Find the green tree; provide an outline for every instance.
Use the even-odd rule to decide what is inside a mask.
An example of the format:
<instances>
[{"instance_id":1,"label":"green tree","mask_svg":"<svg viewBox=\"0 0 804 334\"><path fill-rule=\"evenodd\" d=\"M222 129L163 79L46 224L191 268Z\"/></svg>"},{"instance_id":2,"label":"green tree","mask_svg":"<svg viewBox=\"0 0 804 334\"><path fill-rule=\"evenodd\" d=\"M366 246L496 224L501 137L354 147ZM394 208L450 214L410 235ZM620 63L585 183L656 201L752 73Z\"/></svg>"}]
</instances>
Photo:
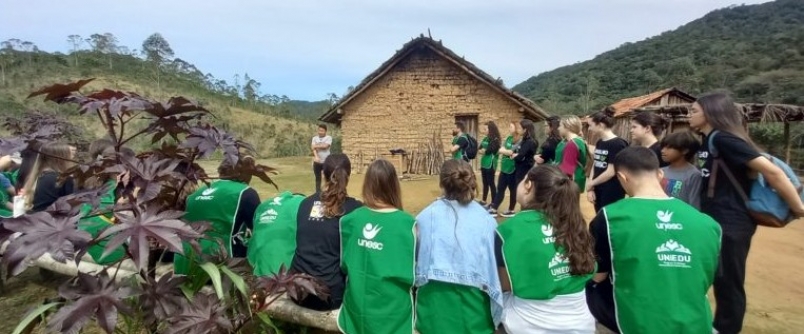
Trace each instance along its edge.
<instances>
[{"instance_id":1,"label":"green tree","mask_svg":"<svg viewBox=\"0 0 804 334\"><path fill-rule=\"evenodd\" d=\"M159 33L154 33L145 40L142 45L142 51L148 61L152 64L156 78L157 88L161 90L160 81L160 68L164 62L174 56L174 53L167 40Z\"/></svg>"},{"instance_id":2,"label":"green tree","mask_svg":"<svg viewBox=\"0 0 804 334\"><path fill-rule=\"evenodd\" d=\"M93 52L104 54L108 55L109 69L113 69L113 55L117 52L118 48L118 40L112 33L96 34L91 35L86 41L91 47Z\"/></svg>"},{"instance_id":3,"label":"green tree","mask_svg":"<svg viewBox=\"0 0 804 334\"><path fill-rule=\"evenodd\" d=\"M81 44L84 42L80 35L74 34L68 36L68 43L70 44L71 48L71 53L73 57L74 61L74 66L78 67L78 51L80 51Z\"/></svg>"}]
</instances>

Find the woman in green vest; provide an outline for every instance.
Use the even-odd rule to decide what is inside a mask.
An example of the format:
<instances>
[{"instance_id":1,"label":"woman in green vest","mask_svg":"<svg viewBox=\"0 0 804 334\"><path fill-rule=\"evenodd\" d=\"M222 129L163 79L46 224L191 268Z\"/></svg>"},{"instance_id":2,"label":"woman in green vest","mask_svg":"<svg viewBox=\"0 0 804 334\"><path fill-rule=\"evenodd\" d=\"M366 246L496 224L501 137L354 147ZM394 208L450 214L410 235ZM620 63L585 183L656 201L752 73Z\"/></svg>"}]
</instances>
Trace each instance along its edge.
<instances>
[{"instance_id":1,"label":"woman in green vest","mask_svg":"<svg viewBox=\"0 0 804 334\"><path fill-rule=\"evenodd\" d=\"M470 164L459 160L446 160L441 168L440 183L444 196L439 198L422 211L416 218L419 232L419 243L416 267L416 285L418 289L416 303L416 330L422 334L492 334L499 323L502 312L502 295L496 263L493 257L496 222L474 198L477 185L475 176Z\"/></svg>"},{"instance_id":2,"label":"woman in green vest","mask_svg":"<svg viewBox=\"0 0 804 334\"><path fill-rule=\"evenodd\" d=\"M416 230L414 217L402 210L401 190L395 167L386 160L380 159L373 162L368 168L362 190L364 205L340 219L341 249L341 262L340 266L347 278L343 300L338 319L338 327L345 334L411 334L414 330L414 313L413 292L415 272Z\"/></svg>"},{"instance_id":3,"label":"woman in green vest","mask_svg":"<svg viewBox=\"0 0 804 334\"><path fill-rule=\"evenodd\" d=\"M240 164L255 164L254 158L247 156L240 158L235 165L225 160L218 168L220 180L213 182L206 186L202 186L187 198L185 219L190 223L204 221L211 223L210 229L205 232L205 237L199 241L202 253L210 255L222 252L226 252L229 257L236 257L245 258L247 254L247 247L245 241L245 237L252 228L255 212L260 203L259 193L248 185L251 180L251 176L241 176L237 171ZM178 274L192 275L194 271L200 269L190 264L195 261L199 261L199 257L187 254L191 251L189 245L185 244L185 256L176 254L174 260L174 271ZM224 249L220 249L219 243L223 244ZM195 258L190 260L187 256Z\"/></svg>"},{"instance_id":4,"label":"woman in green vest","mask_svg":"<svg viewBox=\"0 0 804 334\"><path fill-rule=\"evenodd\" d=\"M501 138L499 130L493 121L488 121L483 128L486 135L482 140L479 146L482 153L480 164L482 180L482 199L480 203L487 208L491 208L490 204L485 201L490 192L490 202L495 199L497 191L494 180L499 155L499 151L501 147Z\"/></svg>"},{"instance_id":5,"label":"woman in green vest","mask_svg":"<svg viewBox=\"0 0 804 334\"><path fill-rule=\"evenodd\" d=\"M584 287L595 271L595 262L592 239L581 212L577 186L555 166L541 165L530 170L517 189L517 199L522 209L517 215L501 224L497 229L498 236L495 243L497 263L503 291L506 291L503 324L508 334L528 333L595 333L595 321L587 306Z\"/></svg>"},{"instance_id":6,"label":"woman in green vest","mask_svg":"<svg viewBox=\"0 0 804 334\"><path fill-rule=\"evenodd\" d=\"M509 201L508 210L498 213L503 217L513 217L515 213L514 211L516 203L515 198L516 187L515 162L511 157L515 152L517 140L516 133L516 122L509 122L509 133L499 150L500 160L500 173L498 177L496 194L487 213L493 216L497 216L499 207L502 204L507 188L509 196Z\"/></svg>"},{"instance_id":7,"label":"woman in green vest","mask_svg":"<svg viewBox=\"0 0 804 334\"><path fill-rule=\"evenodd\" d=\"M588 158L588 146L580 135L582 131L582 122L577 116L571 115L562 117L559 128L559 133L564 140L558 146L556 150L556 155L555 164L578 185L579 191L585 190L586 176L585 168Z\"/></svg>"}]
</instances>

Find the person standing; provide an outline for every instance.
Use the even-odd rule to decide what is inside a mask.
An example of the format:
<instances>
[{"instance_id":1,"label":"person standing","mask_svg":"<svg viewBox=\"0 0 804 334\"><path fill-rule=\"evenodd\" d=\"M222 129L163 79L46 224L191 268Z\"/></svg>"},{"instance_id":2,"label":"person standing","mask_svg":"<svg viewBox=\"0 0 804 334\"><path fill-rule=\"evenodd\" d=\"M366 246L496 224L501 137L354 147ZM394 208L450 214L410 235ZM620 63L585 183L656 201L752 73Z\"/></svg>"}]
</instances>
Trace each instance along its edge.
<instances>
[{"instance_id":1,"label":"person standing","mask_svg":"<svg viewBox=\"0 0 804 334\"><path fill-rule=\"evenodd\" d=\"M528 172L535 164L535 157L538 146L538 142L535 137L535 127L533 121L526 119L522 119L519 123L518 131L521 138L519 148L512 157L515 163L515 184L519 184L524 179Z\"/></svg>"},{"instance_id":2,"label":"person standing","mask_svg":"<svg viewBox=\"0 0 804 334\"><path fill-rule=\"evenodd\" d=\"M581 136L582 126L580 119L575 115L561 117L559 132L564 139L559 145L556 152L555 164L578 185L579 192L585 190L586 179L585 168L588 157L588 147Z\"/></svg>"},{"instance_id":3,"label":"person standing","mask_svg":"<svg viewBox=\"0 0 804 334\"><path fill-rule=\"evenodd\" d=\"M663 174L662 185L667 195L673 197L680 199L698 209L700 208L700 193L702 176L700 170L691 163L699 151L700 145L697 137L690 131L672 133L664 137L661 141L662 151L661 159L670 165L662 168Z\"/></svg>"},{"instance_id":4,"label":"person standing","mask_svg":"<svg viewBox=\"0 0 804 334\"><path fill-rule=\"evenodd\" d=\"M631 121L630 131L632 140L641 146L651 149L655 155L660 167L665 167L669 164L661 159L661 145L659 140L667 125L667 120L655 112L643 111L636 114Z\"/></svg>"},{"instance_id":5,"label":"person standing","mask_svg":"<svg viewBox=\"0 0 804 334\"><path fill-rule=\"evenodd\" d=\"M598 272L586 287L588 308L601 324L610 329L622 333L661 334L668 333L712 333L712 314L707 294L715 278L722 230L713 219L680 200L666 196L659 182L661 172L653 152L648 148L633 146L620 151L613 162L617 177L630 197L604 207L591 222L589 227L595 241L595 251L598 261Z\"/></svg>"},{"instance_id":6,"label":"person standing","mask_svg":"<svg viewBox=\"0 0 804 334\"><path fill-rule=\"evenodd\" d=\"M598 134L600 139L597 142L594 149L594 164L588 179L586 190L587 194L587 199L594 204L595 212L598 212L602 208L625 197L625 192L615 176L613 165L610 163L619 152L629 146L628 142L623 139L618 137L613 133L612 128L614 124L613 112L609 110L594 113L589 122L589 131Z\"/></svg>"},{"instance_id":7,"label":"person standing","mask_svg":"<svg viewBox=\"0 0 804 334\"><path fill-rule=\"evenodd\" d=\"M467 162L470 160L465 153L465 151L470 144L469 140L466 134L466 127L464 123L460 121L456 121L455 124L456 127L455 132L457 133L454 137L452 142L452 146L450 149L453 159L458 160L462 160Z\"/></svg>"},{"instance_id":8,"label":"person standing","mask_svg":"<svg viewBox=\"0 0 804 334\"><path fill-rule=\"evenodd\" d=\"M499 155L501 156L500 171L498 178L496 195L493 200L491 206L488 210L489 214L493 216L497 216L499 207L503 200L507 188L509 195L509 203L508 210L500 213L501 217L513 217L515 213L514 211L516 203L516 188L517 186L515 172L515 161L510 157L514 155L516 147L516 125L514 121L509 124L509 133L502 146L499 150Z\"/></svg>"},{"instance_id":9,"label":"person standing","mask_svg":"<svg viewBox=\"0 0 804 334\"><path fill-rule=\"evenodd\" d=\"M798 192L782 170L764 156L750 138L743 124L744 120L743 115L728 95L716 93L699 98L692 106L689 122L690 127L704 135L701 149L698 154L698 163L701 168L702 186L701 211L714 218L723 230L722 247L720 255L720 264L714 284L714 293L717 306L714 321L714 328L721 333L739 333L742 329L747 300L744 286L746 270L746 262L754 233L757 226L749 214L745 201L739 192L748 193L752 181L749 175L752 171L761 174L765 180L786 202L795 216L800 217L804 216L804 205L799 197ZM728 168L736 182L731 182L723 170L714 169L717 163L718 168Z\"/></svg>"},{"instance_id":10,"label":"person standing","mask_svg":"<svg viewBox=\"0 0 804 334\"><path fill-rule=\"evenodd\" d=\"M330 154L330 148L332 144L332 137L327 134L327 126L324 124L318 124L317 135L312 138L311 148L313 152L313 170L315 178L315 189L316 193L320 193L321 189L321 175L323 168L323 163Z\"/></svg>"},{"instance_id":11,"label":"person standing","mask_svg":"<svg viewBox=\"0 0 804 334\"><path fill-rule=\"evenodd\" d=\"M492 120L485 124L485 131L486 135L480 143L480 148L482 155L480 163L482 180L482 199L480 203L487 209L490 209L491 205L496 196L497 191L494 180L501 144L500 132L496 125ZM485 202L490 192L490 202Z\"/></svg>"},{"instance_id":12,"label":"person standing","mask_svg":"<svg viewBox=\"0 0 804 334\"><path fill-rule=\"evenodd\" d=\"M560 116L551 116L546 119L545 131L547 138L542 145L540 154L535 157L536 164L553 164L556 157L556 151L562 140L558 130L560 126Z\"/></svg>"}]
</instances>

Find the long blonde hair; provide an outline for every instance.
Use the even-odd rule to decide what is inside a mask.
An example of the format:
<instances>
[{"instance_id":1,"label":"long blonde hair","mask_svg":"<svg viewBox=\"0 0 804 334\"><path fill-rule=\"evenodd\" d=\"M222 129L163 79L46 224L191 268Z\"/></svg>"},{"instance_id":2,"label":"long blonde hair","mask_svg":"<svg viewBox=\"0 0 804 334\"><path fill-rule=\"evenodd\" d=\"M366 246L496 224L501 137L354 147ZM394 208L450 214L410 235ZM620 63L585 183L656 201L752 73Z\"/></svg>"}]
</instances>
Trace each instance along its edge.
<instances>
[{"instance_id":1,"label":"long blonde hair","mask_svg":"<svg viewBox=\"0 0 804 334\"><path fill-rule=\"evenodd\" d=\"M49 170L54 171L58 173L62 173L68 170L73 164L70 146L62 143L53 142L41 146L36 156L36 160L27 178L23 188L26 195L26 208L29 209L32 207L38 180L42 173Z\"/></svg>"}]
</instances>

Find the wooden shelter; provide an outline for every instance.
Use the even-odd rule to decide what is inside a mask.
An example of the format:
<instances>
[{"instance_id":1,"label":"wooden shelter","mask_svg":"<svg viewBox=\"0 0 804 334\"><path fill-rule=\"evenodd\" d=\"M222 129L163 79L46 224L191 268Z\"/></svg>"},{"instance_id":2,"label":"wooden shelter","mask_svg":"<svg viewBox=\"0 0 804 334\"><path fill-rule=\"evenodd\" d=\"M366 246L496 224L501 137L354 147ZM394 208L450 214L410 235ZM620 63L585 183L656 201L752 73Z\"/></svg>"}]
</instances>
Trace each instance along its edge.
<instances>
[{"instance_id":1,"label":"wooden shelter","mask_svg":"<svg viewBox=\"0 0 804 334\"><path fill-rule=\"evenodd\" d=\"M747 126L748 123L757 123L778 122L783 123L784 149L786 162L789 164L791 159L791 148L790 123L804 121L804 107L800 106L783 104L774 104L747 103L743 104L737 104L738 108L743 112ZM649 106L635 109L635 111L640 111L657 112L682 122L687 122L692 107L692 103L679 104L662 106Z\"/></svg>"},{"instance_id":2,"label":"wooden shelter","mask_svg":"<svg viewBox=\"0 0 804 334\"><path fill-rule=\"evenodd\" d=\"M661 107L685 104L689 104L695 101L695 97L674 87L671 87L644 95L620 100L603 109L613 109L616 120L613 131L616 135L630 141L630 121L635 111L648 107ZM660 112L670 121L665 133L669 133L689 128L686 119L677 119L671 114ZM597 139L586 136L589 143L594 144Z\"/></svg>"},{"instance_id":3,"label":"wooden shelter","mask_svg":"<svg viewBox=\"0 0 804 334\"><path fill-rule=\"evenodd\" d=\"M341 128L343 150L350 158L359 171L376 158L386 156L396 163L398 171L419 174L434 174L438 171L450 148L455 121L463 121L467 126L467 132L477 138L479 126L488 121L495 121L505 135L508 122L525 118L535 121L544 120L548 115L532 101L505 87L500 79L496 79L430 37L420 36L407 43L390 58L318 119L322 121L335 124ZM404 149L404 154L391 155L390 150Z\"/></svg>"}]
</instances>

